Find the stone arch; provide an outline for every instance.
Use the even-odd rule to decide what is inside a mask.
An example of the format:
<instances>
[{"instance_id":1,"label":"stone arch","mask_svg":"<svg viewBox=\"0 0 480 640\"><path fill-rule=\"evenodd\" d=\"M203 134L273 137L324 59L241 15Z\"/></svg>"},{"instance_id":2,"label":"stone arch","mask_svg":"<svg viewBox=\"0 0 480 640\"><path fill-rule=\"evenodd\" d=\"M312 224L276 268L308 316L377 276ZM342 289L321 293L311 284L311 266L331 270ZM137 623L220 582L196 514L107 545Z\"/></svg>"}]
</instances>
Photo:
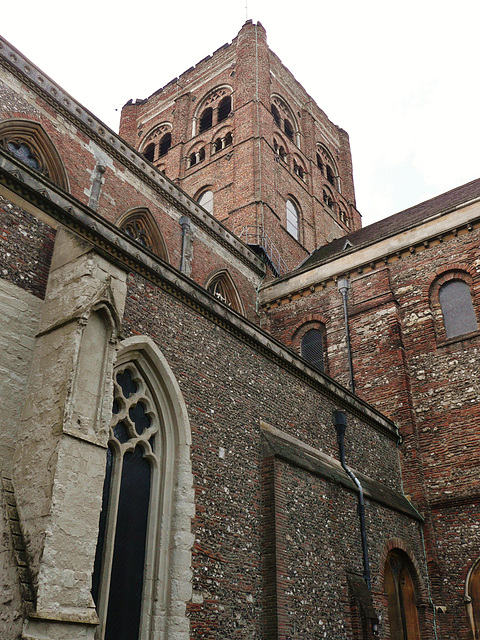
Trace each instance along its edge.
<instances>
[{"instance_id":1,"label":"stone arch","mask_svg":"<svg viewBox=\"0 0 480 640\"><path fill-rule=\"evenodd\" d=\"M191 433L186 406L176 378L162 353L151 339L145 336L134 336L121 343L115 367L115 398L132 397L137 406L143 402L144 415L151 417L144 434L133 431L124 445L118 446L119 430L115 431L119 418L124 422L131 413L127 405L113 413L109 450L114 453L107 454L107 471L99 535L93 580L93 591L100 621L99 638L104 638L105 626L118 624L111 612L112 575L115 580L115 544L105 545L105 541L114 539L119 520L119 497L122 489L118 475L123 473L123 463L119 463L115 477L115 455L127 454L131 440L133 454L139 448L139 457L147 460L151 470L149 479L150 489L146 518L145 547L140 561L143 567L141 603L137 607L137 621L140 630L139 637L150 637L154 631L164 637L174 637L184 640L189 639L189 625L185 607L191 596L191 552L194 538L191 532L191 520L194 514L194 492L190 457ZM122 394L126 371L136 387L132 395ZM109 455L111 460L112 473L108 471Z\"/></svg>"},{"instance_id":2,"label":"stone arch","mask_svg":"<svg viewBox=\"0 0 480 640\"><path fill-rule=\"evenodd\" d=\"M211 275L206 281L205 288L214 296L222 302L234 310L243 315L245 314L244 307L236 286L232 278L227 269L220 269Z\"/></svg>"},{"instance_id":3,"label":"stone arch","mask_svg":"<svg viewBox=\"0 0 480 640\"><path fill-rule=\"evenodd\" d=\"M169 261L168 249L162 234L152 214L148 208L135 208L123 214L117 221L117 226L124 231L133 239L140 243L168 263Z\"/></svg>"},{"instance_id":4,"label":"stone arch","mask_svg":"<svg viewBox=\"0 0 480 640\"><path fill-rule=\"evenodd\" d=\"M27 156L23 162L45 176L64 190L69 192L69 184L67 174L60 156L48 134L40 123L31 120L11 119L0 122L0 145L17 158L22 159L22 155Z\"/></svg>"}]
</instances>

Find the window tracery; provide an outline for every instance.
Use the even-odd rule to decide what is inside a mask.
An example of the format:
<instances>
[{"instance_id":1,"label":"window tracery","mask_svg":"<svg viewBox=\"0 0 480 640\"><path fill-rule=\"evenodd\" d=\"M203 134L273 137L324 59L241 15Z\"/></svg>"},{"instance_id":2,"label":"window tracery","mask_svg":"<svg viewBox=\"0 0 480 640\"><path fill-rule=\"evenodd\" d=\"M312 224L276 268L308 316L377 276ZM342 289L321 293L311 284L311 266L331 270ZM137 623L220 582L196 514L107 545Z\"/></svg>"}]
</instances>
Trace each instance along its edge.
<instances>
[{"instance_id":1,"label":"window tracery","mask_svg":"<svg viewBox=\"0 0 480 640\"><path fill-rule=\"evenodd\" d=\"M119 228L129 235L132 239L159 256L164 260L168 262L168 254L166 245L162 235L150 211L142 208L131 211L121 217L117 224Z\"/></svg>"},{"instance_id":2,"label":"window tracery","mask_svg":"<svg viewBox=\"0 0 480 640\"><path fill-rule=\"evenodd\" d=\"M206 286L207 290L221 302L239 313L243 314L244 312L243 306L234 282L227 270L222 270L211 277Z\"/></svg>"},{"instance_id":3,"label":"window tracery","mask_svg":"<svg viewBox=\"0 0 480 640\"><path fill-rule=\"evenodd\" d=\"M298 146L299 146L298 132L299 130L297 122L292 111L286 103L280 96L276 95L272 96L271 111L273 117L276 125L283 130L288 139Z\"/></svg>"},{"instance_id":4,"label":"window tracery","mask_svg":"<svg viewBox=\"0 0 480 640\"><path fill-rule=\"evenodd\" d=\"M68 191L68 179L58 152L44 129L39 123L29 120L6 120L0 123L0 145L9 153L22 163L43 175L63 189Z\"/></svg>"}]
</instances>

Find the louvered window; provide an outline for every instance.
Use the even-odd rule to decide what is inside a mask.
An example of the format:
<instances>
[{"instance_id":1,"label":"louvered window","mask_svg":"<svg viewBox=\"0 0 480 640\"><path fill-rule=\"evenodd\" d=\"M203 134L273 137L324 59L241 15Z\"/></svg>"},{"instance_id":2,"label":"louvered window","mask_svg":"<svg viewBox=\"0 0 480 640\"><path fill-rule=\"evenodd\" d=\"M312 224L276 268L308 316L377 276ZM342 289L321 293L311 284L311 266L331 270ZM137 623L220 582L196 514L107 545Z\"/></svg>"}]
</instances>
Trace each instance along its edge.
<instances>
[{"instance_id":1,"label":"louvered window","mask_svg":"<svg viewBox=\"0 0 480 640\"><path fill-rule=\"evenodd\" d=\"M302 357L318 370L323 372L325 368L324 353L324 340L323 333L317 329L308 330L303 337L301 343L301 353Z\"/></svg>"}]
</instances>

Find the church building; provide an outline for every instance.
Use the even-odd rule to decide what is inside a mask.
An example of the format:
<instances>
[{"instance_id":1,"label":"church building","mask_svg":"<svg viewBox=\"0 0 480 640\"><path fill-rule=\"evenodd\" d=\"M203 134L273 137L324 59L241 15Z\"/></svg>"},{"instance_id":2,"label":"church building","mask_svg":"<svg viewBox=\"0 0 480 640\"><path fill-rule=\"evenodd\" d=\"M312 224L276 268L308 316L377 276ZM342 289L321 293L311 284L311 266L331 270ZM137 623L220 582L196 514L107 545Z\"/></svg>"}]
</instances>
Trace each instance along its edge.
<instances>
[{"instance_id":1,"label":"church building","mask_svg":"<svg viewBox=\"0 0 480 640\"><path fill-rule=\"evenodd\" d=\"M0 637L10 640L374 640L474 640L480 637L480 451L478 363L480 308L480 179L364 228L356 205L348 134L332 122L268 46L264 26L247 21L234 39L147 98L126 103L117 135L7 42L0 38L0 392L3 404L0 447Z\"/></svg>"}]
</instances>

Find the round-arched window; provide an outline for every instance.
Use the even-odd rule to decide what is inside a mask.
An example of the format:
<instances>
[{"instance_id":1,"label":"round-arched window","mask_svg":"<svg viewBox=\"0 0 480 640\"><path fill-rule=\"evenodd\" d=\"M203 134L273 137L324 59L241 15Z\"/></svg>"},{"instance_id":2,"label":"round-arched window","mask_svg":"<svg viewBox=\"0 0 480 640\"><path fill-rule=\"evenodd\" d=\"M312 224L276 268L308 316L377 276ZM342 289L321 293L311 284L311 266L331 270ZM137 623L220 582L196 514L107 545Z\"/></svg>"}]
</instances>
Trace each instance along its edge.
<instances>
[{"instance_id":1,"label":"round-arched window","mask_svg":"<svg viewBox=\"0 0 480 640\"><path fill-rule=\"evenodd\" d=\"M213 193L211 190L207 190L202 192L197 201L199 205L201 205L205 209L211 214L213 214Z\"/></svg>"},{"instance_id":2,"label":"round-arched window","mask_svg":"<svg viewBox=\"0 0 480 640\"><path fill-rule=\"evenodd\" d=\"M287 216L286 220L287 224L287 230L295 239L299 240L299 211L296 205L292 200L288 199L286 203L286 210Z\"/></svg>"}]
</instances>

